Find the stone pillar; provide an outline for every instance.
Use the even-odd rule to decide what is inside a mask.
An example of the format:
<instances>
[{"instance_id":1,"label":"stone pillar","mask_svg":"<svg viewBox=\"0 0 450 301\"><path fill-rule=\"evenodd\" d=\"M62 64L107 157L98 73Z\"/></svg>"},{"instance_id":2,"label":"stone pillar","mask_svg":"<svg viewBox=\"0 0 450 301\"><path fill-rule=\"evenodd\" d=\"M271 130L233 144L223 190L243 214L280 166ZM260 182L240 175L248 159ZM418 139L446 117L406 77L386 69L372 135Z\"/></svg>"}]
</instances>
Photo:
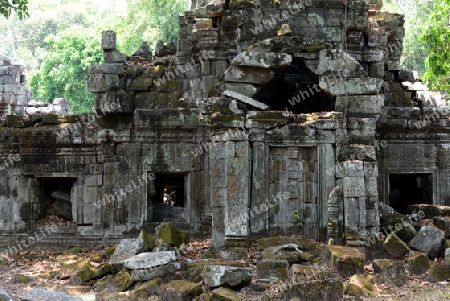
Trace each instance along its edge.
<instances>
[{"instance_id":1,"label":"stone pillar","mask_svg":"<svg viewBox=\"0 0 450 301\"><path fill-rule=\"evenodd\" d=\"M250 176L250 147L247 135L241 132L239 134L231 136L227 134L213 136L213 143L210 152L211 182L211 200L213 216L212 242L213 248L218 248L226 246L227 241L242 241L247 239L249 233L248 224L248 219Z\"/></svg>"},{"instance_id":2,"label":"stone pillar","mask_svg":"<svg viewBox=\"0 0 450 301\"><path fill-rule=\"evenodd\" d=\"M319 86L331 94L336 96L336 110L344 113L344 125L342 129L337 131L337 164L335 170L338 186L343 188L344 232L344 238L347 245L354 246L361 246L365 244L366 237L379 231L377 179L378 174L376 156L376 151L380 146L380 141L376 141L375 135L376 129L376 122L379 116L380 109L384 102L384 95L379 95L383 79L369 77L358 61L341 50L321 50L317 72L322 75L320 79Z\"/></svg>"}]
</instances>

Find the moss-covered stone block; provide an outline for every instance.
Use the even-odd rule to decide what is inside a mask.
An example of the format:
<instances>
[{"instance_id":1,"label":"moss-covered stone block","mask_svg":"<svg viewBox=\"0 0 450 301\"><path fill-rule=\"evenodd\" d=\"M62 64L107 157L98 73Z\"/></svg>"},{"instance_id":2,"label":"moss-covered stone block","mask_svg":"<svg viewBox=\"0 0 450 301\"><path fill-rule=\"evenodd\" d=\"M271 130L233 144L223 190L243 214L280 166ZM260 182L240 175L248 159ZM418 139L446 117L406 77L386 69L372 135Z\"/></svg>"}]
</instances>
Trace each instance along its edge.
<instances>
[{"instance_id":1,"label":"moss-covered stone block","mask_svg":"<svg viewBox=\"0 0 450 301\"><path fill-rule=\"evenodd\" d=\"M293 244L285 244L287 245L283 245L275 247L266 248L262 253L262 258L265 259L286 260L291 264L296 263L299 261L299 253L300 253L297 247L297 245Z\"/></svg>"},{"instance_id":2,"label":"moss-covered stone block","mask_svg":"<svg viewBox=\"0 0 450 301\"><path fill-rule=\"evenodd\" d=\"M430 267L430 263L427 254L423 252L416 252L416 253L409 257L407 261L408 263L408 267L410 272L419 275L417 274L422 274L426 272Z\"/></svg>"},{"instance_id":3,"label":"moss-covered stone block","mask_svg":"<svg viewBox=\"0 0 450 301\"><path fill-rule=\"evenodd\" d=\"M274 247L285 244L289 243L289 239L288 237L280 236L275 236L267 238L262 238L257 241L258 249L259 250L261 251L267 248Z\"/></svg>"},{"instance_id":4,"label":"moss-covered stone block","mask_svg":"<svg viewBox=\"0 0 450 301\"><path fill-rule=\"evenodd\" d=\"M137 237L143 239L144 243L144 246L147 251L151 251L155 246L155 239L153 236L153 235L147 233L143 230L141 230L139 236Z\"/></svg>"},{"instance_id":5,"label":"moss-covered stone block","mask_svg":"<svg viewBox=\"0 0 450 301\"><path fill-rule=\"evenodd\" d=\"M407 222L403 222L401 228L393 232L397 235L397 237L406 243L409 243L417 234L417 230L411 224Z\"/></svg>"},{"instance_id":6,"label":"moss-covered stone block","mask_svg":"<svg viewBox=\"0 0 450 301\"><path fill-rule=\"evenodd\" d=\"M158 66L152 66L146 67L148 68L143 71L142 77L146 77L155 79L159 78L164 74L165 68L165 67L161 65L156 65Z\"/></svg>"},{"instance_id":7,"label":"moss-covered stone block","mask_svg":"<svg viewBox=\"0 0 450 301\"><path fill-rule=\"evenodd\" d=\"M403 262L399 260L381 259L376 259L372 261L372 266L374 270L375 276L375 280L377 284L384 284L390 286L399 287L404 285L407 280L405 271L403 266Z\"/></svg>"},{"instance_id":8,"label":"moss-covered stone block","mask_svg":"<svg viewBox=\"0 0 450 301\"><path fill-rule=\"evenodd\" d=\"M63 119L62 115L54 113L50 113L42 115L42 123L45 124L59 124L64 122L64 117Z\"/></svg>"},{"instance_id":9,"label":"moss-covered stone block","mask_svg":"<svg viewBox=\"0 0 450 301\"><path fill-rule=\"evenodd\" d=\"M432 283L443 281L450 279L450 266L442 266L439 264L435 264L431 266L431 267L428 271L428 275L427 280Z\"/></svg>"},{"instance_id":10,"label":"moss-covered stone block","mask_svg":"<svg viewBox=\"0 0 450 301\"><path fill-rule=\"evenodd\" d=\"M186 272L186 276L188 280L189 281L194 282L198 282L202 281L205 273L205 265L212 265L210 264L238 267L243 267L242 263L238 261L222 261L218 262L207 260L203 261L190 263L188 263L188 268Z\"/></svg>"},{"instance_id":11,"label":"moss-covered stone block","mask_svg":"<svg viewBox=\"0 0 450 301\"><path fill-rule=\"evenodd\" d=\"M357 275L353 275L349 280L349 281L345 287L345 292L348 294L359 297L374 297L377 295L377 291L376 287L373 283L372 277L369 275L363 276Z\"/></svg>"},{"instance_id":12,"label":"moss-covered stone block","mask_svg":"<svg viewBox=\"0 0 450 301\"><path fill-rule=\"evenodd\" d=\"M78 276L80 277L82 281L86 282L95 277L95 273L91 266L89 260L85 259L81 259L77 261L76 262L64 265L60 268L59 273L61 279L67 279L73 276Z\"/></svg>"},{"instance_id":13,"label":"moss-covered stone block","mask_svg":"<svg viewBox=\"0 0 450 301\"><path fill-rule=\"evenodd\" d=\"M141 291L146 293L146 294L150 296L153 295L157 295L159 291L159 288L161 284L161 282L160 278L155 278L151 280L143 283L136 288L135 288L134 292L137 293L141 292Z\"/></svg>"},{"instance_id":14,"label":"moss-covered stone block","mask_svg":"<svg viewBox=\"0 0 450 301\"><path fill-rule=\"evenodd\" d=\"M136 94L135 103L135 108L138 109L155 108L156 106L163 107L168 107L169 105L168 98L168 94L164 92L165 93L157 92L142 92Z\"/></svg>"},{"instance_id":15,"label":"moss-covered stone block","mask_svg":"<svg viewBox=\"0 0 450 301\"><path fill-rule=\"evenodd\" d=\"M134 282L129 272L124 268L115 275L107 285L106 287L107 287L108 292L122 292L129 288L133 283Z\"/></svg>"},{"instance_id":16,"label":"moss-covered stone block","mask_svg":"<svg viewBox=\"0 0 450 301\"><path fill-rule=\"evenodd\" d=\"M330 267L334 268L341 276L346 277L350 277L351 275L363 273L364 269L365 255L365 251L359 248L350 247L333 245L325 245L324 247L323 254L328 263Z\"/></svg>"},{"instance_id":17,"label":"moss-covered stone block","mask_svg":"<svg viewBox=\"0 0 450 301\"><path fill-rule=\"evenodd\" d=\"M139 78L132 80L131 85L130 83L129 90L132 91L149 91L153 85L153 79L151 78Z\"/></svg>"},{"instance_id":18,"label":"moss-covered stone block","mask_svg":"<svg viewBox=\"0 0 450 301\"><path fill-rule=\"evenodd\" d=\"M243 300L245 299L241 296L240 296L234 291L228 288L221 287L212 291L211 301L236 301Z\"/></svg>"},{"instance_id":19,"label":"moss-covered stone block","mask_svg":"<svg viewBox=\"0 0 450 301\"><path fill-rule=\"evenodd\" d=\"M202 287L200 284L189 282L182 280L174 280L169 283L161 285L159 289L159 295L161 301L178 301L191 300L199 296L204 292Z\"/></svg>"},{"instance_id":20,"label":"moss-covered stone block","mask_svg":"<svg viewBox=\"0 0 450 301\"><path fill-rule=\"evenodd\" d=\"M223 247L219 252L220 259L221 258L227 260L239 260L244 259L248 257L248 248L242 247Z\"/></svg>"},{"instance_id":21,"label":"moss-covered stone block","mask_svg":"<svg viewBox=\"0 0 450 301\"><path fill-rule=\"evenodd\" d=\"M155 243L158 244L161 242L165 243L174 247L179 248L182 243L187 244L189 241L189 236L188 232L179 230L173 225L170 223L161 223L155 230Z\"/></svg>"},{"instance_id":22,"label":"moss-covered stone block","mask_svg":"<svg viewBox=\"0 0 450 301\"><path fill-rule=\"evenodd\" d=\"M253 0L231 0L230 3L230 11L243 9L249 8L253 8L254 7L253 2Z\"/></svg>"},{"instance_id":23,"label":"moss-covered stone block","mask_svg":"<svg viewBox=\"0 0 450 301\"><path fill-rule=\"evenodd\" d=\"M179 80L177 79L169 79L164 76L161 79L157 80L154 81L154 84L153 89L158 92L173 92L177 90L178 90L179 84Z\"/></svg>"},{"instance_id":24,"label":"moss-covered stone block","mask_svg":"<svg viewBox=\"0 0 450 301\"><path fill-rule=\"evenodd\" d=\"M386 251L390 255L394 258L401 258L407 254L410 250L409 246L403 241L393 232L387 236L383 243L383 247Z\"/></svg>"},{"instance_id":25,"label":"moss-covered stone block","mask_svg":"<svg viewBox=\"0 0 450 301\"><path fill-rule=\"evenodd\" d=\"M25 126L23 119L21 115L7 115L6 118L6 123L7 127L22 128Z\"/></svg>"},{"instance_id":26,"label":"moss-covered stone block","mask_svg":"<svg viewBox=\"0 0 450 301\"><path fill-rule=\"evenodd\" d=\"M267 279L276 278L280 280L284 280L288 278L289 268L289 262L285 260L277 260L270 259L266 260L262 260L257 263L257 275L258 279Z\"/></svg>"},{"instance_id":27,"label":"moss-covered stone block","mask_svg":"<svg viewBox=\"0 0 450 301\"><path fill-rule=\"evenodd\" d=\"M283 300L299 300L303 301L332 300L342 300L343 292L343 282L342 278L338 277L332 277L328 278L319 280L313 280L303 281L295 284L289 283L282 285L282 292Z\"/></svg>"}]
</instances>

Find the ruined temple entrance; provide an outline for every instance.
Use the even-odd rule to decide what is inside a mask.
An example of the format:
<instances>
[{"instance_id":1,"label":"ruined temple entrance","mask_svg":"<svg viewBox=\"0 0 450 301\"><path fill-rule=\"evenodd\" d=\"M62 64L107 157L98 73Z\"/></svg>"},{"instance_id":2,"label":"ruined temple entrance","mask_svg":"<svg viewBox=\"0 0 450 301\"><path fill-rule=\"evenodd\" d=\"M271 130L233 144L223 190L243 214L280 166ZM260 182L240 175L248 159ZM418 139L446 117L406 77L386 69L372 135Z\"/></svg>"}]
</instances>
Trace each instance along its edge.
<instances>
[{"instance_id":1,"label":"ruined temple entrance","mask_svg":"<svg viewBox=\"0 0 450 301\"><path fill-rule=\"evenodd\" d=\"M431 173L401 173L399 174L389 174L389 205L398 212L403 214L407 214L407 206L413 204L433 204L433 177Z\"/></svg>"},{"instance_id":2,"label":"ruined temple entrance","mask_svg":"<svg viewBox=\"0 0 450 301\"><path fill-rule=\"evenodd\" d=\"M265 85L260 92L255 95L255 99L270 106L271 110L277 110L281 111L288 110L294 113L308 113L326 111L333 111L335 108L335 101L322 90L319 86L319 81L317 76L310 72L310 71L303 61L299 61L294 63L284 72Z\"/></svg>"},{"instance_id":3,"label":"ruined temple entrance","mask_svg":"<svg viewBox=\"0 0 450 301\"><path fill-rule=\"evenodd\" d=\"M185 190L186 174L172 173L155 173L155 187L154 196L151 197L153 204L153 221L160 222L166 219L174 219L179 221L185 219L185 207L186 195Z\"/></svg>"},{"instance_id":4,"label":"ruined temple entrance","mask_svg":"<svg viewBox=\"0 0 450 301\"><path fill-rule=\"evenodd\" d=\"M56 216L60 218L59 223L65 222L69 223L73 222L72 205L72 189L76 180L75 178L39 178L40 187L42 192L40 200L42 210L41 211L40 220L50 219L47 222L51 222L50 216Z\"/></svg>"}]
</instances>

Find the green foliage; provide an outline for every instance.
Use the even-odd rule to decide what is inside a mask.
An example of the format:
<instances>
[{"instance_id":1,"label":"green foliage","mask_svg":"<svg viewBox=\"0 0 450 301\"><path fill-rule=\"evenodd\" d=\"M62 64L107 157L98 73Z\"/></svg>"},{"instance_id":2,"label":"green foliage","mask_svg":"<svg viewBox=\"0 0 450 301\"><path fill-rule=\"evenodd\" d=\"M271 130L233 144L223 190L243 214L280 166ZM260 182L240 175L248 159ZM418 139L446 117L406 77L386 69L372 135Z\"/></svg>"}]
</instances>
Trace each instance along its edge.
<instances>
[{"instance_id":1,"label":"green foliage","mask_svg":"<svg viewBox=\"0 0 450 301\"><path fill-rule=\"evenodd\" d=\"M419 40L425 44L429 55L426 58L426 71L422 78L428 81L431 88L437 90L450 91L450 0L444 0L435 2L433 5L431 13L425 22L425 27Z\"/></svg>"},{"instance_id":2,"label":"green foliage","mask_svg":"<svg viewBox=\"0 0 450 301\"><path fill-rule=\"evenodd\" d=\"M50 102L55 98L60 97L64 97L70 102L73 112L89 112L93 106L95 95L86 91L86 82L90 66L94 64L102 62L102 53L99 40L95 33L89 34L82 28L73 27L61 32L56 36L52 35L46 38L47 47L48 51L45 55L40 70L32 78L29 85L35 99Z\"/></svg>"},{"instance_id":3,"label":"green foliage","mask_svg":"<svg viewBox=\"0 0 450 301\"><path fill-rule=\"evenodd\" d=\"M20 19L22 19L27 16L28 16L28 0L0 0L0 14L7 18L11 15L14 10L18 15Z\"/></svg>"},{"instance_id":4,"label":"green foliage","mask_svg":"<svg viewBox=\"0 0 450 301\"><path fill-rule=\"evenodd\" d=\"M299 228L302 227L305 221L303 218L303 213L304 209L293 210L293 218L294 222Z\"/></svg>"},{"instance_id":5,"label":"green foliage","mask_svg":"<svg viewBox=\"0 0 450 301\"><path fill-rule=\"evenodd\" d=\"M177 33L179 26L179 16L183 15L188 5L189 0L127 0L127 13L122 16L117 16L113 21L106 25L104 29L112 29L117 33L118 39L118 47L120 51L130 55L136 51L143 40L147 41L152 49L160 38L165 42L171 41L176 42L177 38Z\"/></svg>"}]
</instances>

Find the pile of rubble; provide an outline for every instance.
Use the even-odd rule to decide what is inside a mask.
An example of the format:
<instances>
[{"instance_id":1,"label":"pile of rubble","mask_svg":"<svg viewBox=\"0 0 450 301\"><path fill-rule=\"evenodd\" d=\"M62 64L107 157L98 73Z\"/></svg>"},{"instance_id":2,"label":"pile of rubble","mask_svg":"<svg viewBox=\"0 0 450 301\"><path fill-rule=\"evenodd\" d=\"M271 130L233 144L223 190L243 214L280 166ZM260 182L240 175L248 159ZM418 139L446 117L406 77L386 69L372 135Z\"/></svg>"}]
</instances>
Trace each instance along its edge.
<instances>
[{"instance_id":1,"label":"pile of rubble","mask_svg":"<svg viewBox=\"0 0 450 301\"><path fill-rule=\"evenodd\" d=\"M345 298L364 298L405 295L408 286L418 279L417 285L430 284L450 279L450 238L450 207L427 205L409 206L410 215L403 215L380 203L382 230L380 240L367 240L367 247L352 247L321 243L295 235L290 237L279 236L260 239L248 249L248 255L237 258L223 259L223 252L206 252L200 257L190 257L188 233L176 229L171 223L162 223L156 229L155 236L141 231L138 238L123 239L119 244L87 258L79 259L70 256L55 275L62 280L68 280L68 284L86 291L86 287L94 291L96 300L168 300L173 301L196 300L341 300ZM22 300L56 300L81 301L78 297L43 290L39 288L29 292ZM0 291L0 296L8 293Z\"/></svg>"},{"instance_id":2,"label":"pile of rubble","mask_svg":"<svg viewBox=\"0 0 450 301\"><path fill-rule=\"evenodd\" d=\"M69 101L63 98L56 98L53 102L52 104L48 103L38 102L34 100L31 100L25 108L25 113L30 115L43 114L54 113L63 115L67 115L70 114Z\"/></svg>"}]
</instances>

